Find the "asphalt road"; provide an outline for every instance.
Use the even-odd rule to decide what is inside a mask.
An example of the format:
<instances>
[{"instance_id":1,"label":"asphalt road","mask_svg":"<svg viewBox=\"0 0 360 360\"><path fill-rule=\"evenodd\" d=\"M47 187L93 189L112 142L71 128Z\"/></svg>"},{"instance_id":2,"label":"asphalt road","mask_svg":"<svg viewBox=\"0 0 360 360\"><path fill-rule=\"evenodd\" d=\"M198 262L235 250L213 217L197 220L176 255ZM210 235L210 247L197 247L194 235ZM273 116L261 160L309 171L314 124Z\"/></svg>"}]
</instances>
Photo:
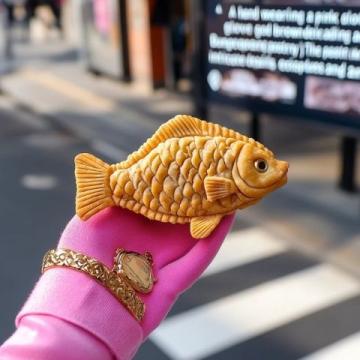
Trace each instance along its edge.
<instances>
[{"instance_id":1,"label":"asphalt road","mask_svg":"<svg viewBox=\"0 0 360 360\"><path fill-rule=\"evenodd\" d=\"M1 108L0 113L0 182L1 194L0 217L0 227L2 235L2 250L0 256L0 277L3 288L1 292L0 303L1 310L0 319L0 341L4 340L14 329L14 317L29 293L39 275L42 257L45 251L56 244L62 229L73 213L74 181L72 160L75 153L86 149L86 145L71 136L62 133L42 124L35 116L31 116L19 110Z\"/></svg>"},{"instance_id":2,"label":"asphalt road","mask_svg":"<svg viewBox=\"0 0 360 360\"><path fill-rule=\"evenodd\" d=\"M257 226L240 218L236 224L214 264L195 286L180 298L163 324L142 347L136 356L136 360L189 359L297 359L321 351L307 359L352 359L357 357L343 357L344 349L359 356L360 308L360 286L357 279L334 266L295 250L286 242ZM0 227L2 234L2 250L0 254L0 279L2 288L0 300L0 342L6 339L14 329L14 318L39 276L42 257L45 251L56 245L62 229L73 214L74 194L73 157L77 152L93 150L94 143L88 143L40 118L16 107L9 99L0 98ZM106 160L106 147L103 143L96 151L103 151Z\"/></svg>"}]
</instances>

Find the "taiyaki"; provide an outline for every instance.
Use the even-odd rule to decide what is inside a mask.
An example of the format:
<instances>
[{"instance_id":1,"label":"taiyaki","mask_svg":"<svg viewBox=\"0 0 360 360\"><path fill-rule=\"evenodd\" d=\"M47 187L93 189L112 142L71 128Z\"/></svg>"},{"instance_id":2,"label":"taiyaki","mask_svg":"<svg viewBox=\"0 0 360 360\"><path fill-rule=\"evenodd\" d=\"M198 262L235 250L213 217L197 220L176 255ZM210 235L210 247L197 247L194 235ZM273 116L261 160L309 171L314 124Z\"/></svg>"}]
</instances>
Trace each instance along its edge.
<instances>
[{"instance_id":1,"label":"taiyaki","mask_svg":"<svg viewBox=\"0 0 360 360\"><path fill-rule=\"evenodd\" d=\"M186 115L178 115L162 125L142 146L125 160L116 164L110 165L88 153L79 154L75 158L75 173L77 186L76 205L76 213L84 221L106 207L118 206L143 215L152 220L174 223L189 223L192 237L198 239L208 237L219 223L223 216L254 204L270 192L287 183L288 162L275 159L274 154L260 143L233 130Z\"/></svg>"}]
</instances>

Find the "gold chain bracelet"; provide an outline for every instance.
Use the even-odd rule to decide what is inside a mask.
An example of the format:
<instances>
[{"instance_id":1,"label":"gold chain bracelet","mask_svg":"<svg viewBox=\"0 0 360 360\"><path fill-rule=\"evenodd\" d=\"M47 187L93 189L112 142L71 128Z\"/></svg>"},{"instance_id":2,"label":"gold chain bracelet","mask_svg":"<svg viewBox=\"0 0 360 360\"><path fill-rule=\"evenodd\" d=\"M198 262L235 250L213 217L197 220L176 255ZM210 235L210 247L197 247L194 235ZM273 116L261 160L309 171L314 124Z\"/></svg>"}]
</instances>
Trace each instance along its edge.
<instances>
[{"instance_id":1,"label":"gold chain bracelet","mask_svg":"<svg viewBox=\"0 0 360 360\"><path fill-rule=\"evenodd\" d=\"M132 287L116 272L107 268L104 264L93 258L69 249L52 249L45 254L42 265L42 273L47 270L54 267L65 267L77 270L85 273L95 279L112 293L132 314L138 321L141 321L145 312L145 305Z\"/></svg>"}]
</instances>

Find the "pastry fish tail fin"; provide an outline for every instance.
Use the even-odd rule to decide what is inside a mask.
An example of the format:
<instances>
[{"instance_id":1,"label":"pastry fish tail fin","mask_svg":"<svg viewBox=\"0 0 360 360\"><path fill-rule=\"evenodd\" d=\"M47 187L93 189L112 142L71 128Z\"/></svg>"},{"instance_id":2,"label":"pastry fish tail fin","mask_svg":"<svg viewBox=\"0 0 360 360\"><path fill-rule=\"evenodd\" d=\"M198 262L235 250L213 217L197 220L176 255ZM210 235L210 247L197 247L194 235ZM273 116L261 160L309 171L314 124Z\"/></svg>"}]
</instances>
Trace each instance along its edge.
<instances>
[{"instance_id":1,"label":"pastry fish tail fin","mask_svg":"<svg viewBox=\"0 0 360 360\"><path fill-rule=\"evenodd\" d=\"M113 171L111 166L91 154L85 153L81 153L75 157L75 172L77 193L76 196L76 213L81 219L86 220L104 208L115 205L112 196L112 192L110 186L110 176Z\"/></svg>"}]
</instances>

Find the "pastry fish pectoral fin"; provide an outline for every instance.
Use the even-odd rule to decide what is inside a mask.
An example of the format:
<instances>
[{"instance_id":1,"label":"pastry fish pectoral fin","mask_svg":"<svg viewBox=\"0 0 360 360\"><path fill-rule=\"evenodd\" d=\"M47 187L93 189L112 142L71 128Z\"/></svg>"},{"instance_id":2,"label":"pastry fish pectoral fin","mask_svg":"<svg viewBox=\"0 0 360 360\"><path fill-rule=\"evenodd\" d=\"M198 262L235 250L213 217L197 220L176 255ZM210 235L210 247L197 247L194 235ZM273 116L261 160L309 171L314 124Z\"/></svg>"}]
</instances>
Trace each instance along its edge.
<instances>
[{"instance_id":1,"label":"pastry fish pectoral fin","mask_svg":"<svg viewBox=\"0 0 360 360\"><path fill-rule=\"evenodd\" d=\"M110 186L110 176L112 172L112 169L110 165L90 154L86 153L81 153L75 157L75 172L77 192L76 197L76 213L81 219L86 220L104 208L115 205L112 197L112 192Z\"/></svg>"},{"instance_id":2,"label":"pastry fish pectoral fin","mask_svg":"<svg viewBox=\"0 0 360 360\"><path fill-rule=\"evenodd\" d=\"M207 176L204 181L204 185L206 194L208 200L212 202L216 201L216 200L224 198L232 194L236 191L236 187L233 181L229 179L223 177L215 176Z\"/></svg>"},{"instance_id":3,"label":"pastry fish pectoral fin","mask_svg":"<svg viewBox=\"0 0 360 360\"><path fill-rule=\"evenodd\" d=\"M208 237L215 228L220 222L223 216L224 215L209 215L211 216L197 217L196 217L191 220L190 227L191 234L193 238L199 239L203 238Z\"/></svg>"}]
</instances>

